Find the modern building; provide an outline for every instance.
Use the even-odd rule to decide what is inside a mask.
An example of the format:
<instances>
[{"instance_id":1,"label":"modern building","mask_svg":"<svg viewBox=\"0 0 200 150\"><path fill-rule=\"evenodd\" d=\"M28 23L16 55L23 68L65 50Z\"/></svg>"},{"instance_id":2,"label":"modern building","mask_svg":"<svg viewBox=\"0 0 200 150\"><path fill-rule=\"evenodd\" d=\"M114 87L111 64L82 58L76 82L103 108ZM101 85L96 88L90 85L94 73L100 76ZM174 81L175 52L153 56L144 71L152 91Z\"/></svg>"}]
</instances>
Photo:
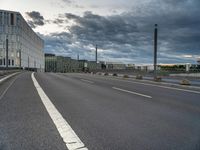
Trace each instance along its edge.
<instances>
[{"instance_id":1,"label":"modern building","mask_svg":"<svg viewBox=\"0 0 200 150\"><path fill-rule=\"evenodd\" d=\"M45 72L59 72L63 73L68 72L78 72L79 70L79 64L77 60L72 59L69 57L57 56L53 54L45 54Z\"/></svg>"},{"instance_id":2,"label":"modern building","mask_svg":"<svg viewBox=\"0 0 200 150\"><path fill-rule=\"evenodd\" d=\"M109 69L126 69L126 65L122 63L118 62L106 62L106 68Z\"/></svg>"},{"instance_id":3,"label":"modern building","mask_svg":"<svg viewBox=\"0 0 200 150\"><path fill-rule=\"evenodd\" d=\"M63 73L70 72L87 72L94 71L98 69L101 69L101 65L100 63L96 64L96 61L80 60L71 59L70 57L57 56L53 54L45 54L45 72L59 72Z\"/></svg>"},{"instance_id":4,"label":"modern building","mask_svg":"<svg viewBox=\"0 0 200 150\"><path fill-rule=\"evenodd\" d=\"M44 46L44 42L31 28L19 12L0 10L0 68L20 68L33 70L42 71L44 70L44 51L43 53Z\"/></svg>"}]
</instances>

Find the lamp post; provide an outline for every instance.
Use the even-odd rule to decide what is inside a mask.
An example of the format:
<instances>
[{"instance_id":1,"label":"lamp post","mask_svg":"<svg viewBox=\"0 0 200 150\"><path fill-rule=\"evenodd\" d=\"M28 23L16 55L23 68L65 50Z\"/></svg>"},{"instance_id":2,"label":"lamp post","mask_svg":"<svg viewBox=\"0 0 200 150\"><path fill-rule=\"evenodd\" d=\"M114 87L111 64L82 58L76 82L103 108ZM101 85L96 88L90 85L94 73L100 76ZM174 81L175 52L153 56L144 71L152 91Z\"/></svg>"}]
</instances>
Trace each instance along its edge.
<instances>
[{"instance_id":1,"label":"lamp post","mask_svg":"<svg viewBox=\"0 0 200 150\"><path fill-rule=\"evenodd\" d=\"M96 59L96 64L98 60L97 59L97 52L98 46L96 44L96 56L95 54L96 58L95 61Z\"/></svg>"},{"instance_id":2,"label":"lamp post","mask_svg":"<svg viewBox=\"0 0 200 150\"><path fill-rule=\"evenodd\" d=\"M21 58L21 48L19 51L19 60L20 68L22 68L21 61L22 63Z\"/></svg>"},{"instance_id":3,"label":"lamp post","mask_svg":"<svg viewBox=\"0 0 200 150\"><path fill-rule=\"evenodd\" d=\"M77 59L79 62L79 54L77 54Z\"/></svg>"},{"instance_id":4,"label":"lamp post","mask_svg":"<svg viewBox=\"0 0 200 150\"><path fill-rule=\"evenodd\" d=\"M8 34L6 37L6 69L8 69Z\"/></svg>"},{"instance_id":5,"label":"lamp post","mask_svg":"<svg viewBox=\"0 0 200 150\"><path fill-rule=\"evenodd\" d=\"M154 36L154 79L158 78L157 77L157 42L158 28L157 29L158 25L156 24L155 23Z\"/></svg>"}]
</instances>

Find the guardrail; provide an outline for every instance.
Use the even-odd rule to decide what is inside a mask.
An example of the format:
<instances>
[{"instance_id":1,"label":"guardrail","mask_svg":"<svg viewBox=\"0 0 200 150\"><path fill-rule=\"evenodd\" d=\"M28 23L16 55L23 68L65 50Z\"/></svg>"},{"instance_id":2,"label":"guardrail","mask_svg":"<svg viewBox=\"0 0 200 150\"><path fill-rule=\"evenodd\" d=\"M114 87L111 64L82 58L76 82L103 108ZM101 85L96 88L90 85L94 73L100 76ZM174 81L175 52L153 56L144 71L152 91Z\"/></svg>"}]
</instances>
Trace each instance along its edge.
<instances>
[{"instance_id":1,"label":"guardrail","mask_svg":"<svg viewBox=\"0 0 200 150\"><path fill-rule=\"evenodd\" d=\"M163 69L159 69L158 71L157 69L157 76L168 77L181 77L181 78L183 77L188 78L186 77L191 78L199 78L200 80L200 69L192 69L188 71L187 71L183 69L170 69L172 70L166 69L167 70ZM133 69L105 69L103 70L91 70L91 72L97 72L112 73L110 74L116 73L120 74L135 75L135 76L140 75L149 77L154 76L154 72L153 70L149 70Z\"/></svg>"}]
</instances>

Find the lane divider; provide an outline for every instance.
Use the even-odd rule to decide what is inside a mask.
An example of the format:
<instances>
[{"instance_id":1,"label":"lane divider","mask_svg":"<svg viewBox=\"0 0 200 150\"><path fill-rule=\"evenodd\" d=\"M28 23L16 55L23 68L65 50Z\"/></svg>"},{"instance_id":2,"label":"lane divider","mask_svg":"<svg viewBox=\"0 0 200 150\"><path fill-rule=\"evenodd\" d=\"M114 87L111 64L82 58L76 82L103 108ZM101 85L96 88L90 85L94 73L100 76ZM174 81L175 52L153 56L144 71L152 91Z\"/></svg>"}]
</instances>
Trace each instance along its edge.
<instances>
[{"instance_id":1,"label":"lane divider","mask_svg":"<svg viewBox=\"0 0 200 150\"><path fill-rule=\"evenodd\" d=\"M34 73L33 72L31 76L35 87L46 109L48 113L55 125L58 131L64 142L69 150L88 150L88 148L86 148L84 144L79 138L67 122L56 108L54 105L45 93L37 81L34 75Z\"/></svg>"},{"instance_id":2,"label":"lane divider","mask_svg":"<svg viewBox=\"0 0 200 150\"><path fill-rule=\"evenodd\" d=\"M119 88L115 87L111 87L116 90L121 91L132 94L144 97L148 98L152 98L152 97L147 95L135 92L126 90L124 89Z\"/></svg>"}]
</instances>

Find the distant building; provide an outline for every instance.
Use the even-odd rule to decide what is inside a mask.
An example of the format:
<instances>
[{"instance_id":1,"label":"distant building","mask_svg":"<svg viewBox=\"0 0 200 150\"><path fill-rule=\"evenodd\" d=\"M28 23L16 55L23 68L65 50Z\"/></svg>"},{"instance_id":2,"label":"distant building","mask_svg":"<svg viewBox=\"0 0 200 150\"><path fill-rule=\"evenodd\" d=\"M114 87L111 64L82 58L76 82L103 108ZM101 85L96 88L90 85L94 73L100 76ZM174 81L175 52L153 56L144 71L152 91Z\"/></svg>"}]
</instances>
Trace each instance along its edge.
<instances>
[{"instance_id":1,"label":"distant building","mask_svg":"<svg viewBox=\"0 0 200 150\"><path fill-rule=\"evenodd\" d=\"M135 69L135 64L127 64L126 67L127 70L131 70Z\"/></svg>"},{"instance_id":2,"label":"distant building","mask_svg":"<svg viewBox=\"0 0 200 150\"><path fill-rule=\"evenodd\" d=\"M57 70L57 63L56 60L57 62L57 57L53 54L45 54L45 72L56 72Z\"/></svg>"},{"instance_id":3,"label":"distant building","mask_svg":"<svg viewBox=\"0 0 200 150\"><path fill-rule=\"evenodd\" d=\"M126 69L126 65L122 63L116 62L106 62L106 68L109 69Z\"/></svg>"},{"instance_id":4,"label":"distant building","mask_svg":"<svg viewBox=\"0 0 200 150\"><path fill-rule=\"evenodd\" d=\"M90 71L99 70L101 69L101 64L100 63L96 63L96 61L88 61L88 67Z\"/></svg>"},{"instance_id":5,"label":"distant building","mask_svg":"<svg viewBox=\"0 0 200 150\"><path fill-rule=\"evenodd\" d=\"M45 54L45 72L59 72L63 73L70 72L80 72L85 71L87 72L92 71L97 69L101 69L101 65L96 63L95 61L79 60L72 59L69 57L57 56L53 54Z\"/></svg>"},{"instance_id":6,"label":"distant building","mask_svg":"<svg viewBox=\"0 0 200 150\"><path fill-rule=\"evenodd\" d=\"M31 28L27 23L19 12L0 10L0 67L4 69L7 65L10 68L18 68L33 69L43 71L44 69L44 51L43 53L44 46L44 42ZM8 50L7 52L6 50L7 45L8 46ZM7 54L8 51L8 55Z\"/></svg>"}]
</instances>

